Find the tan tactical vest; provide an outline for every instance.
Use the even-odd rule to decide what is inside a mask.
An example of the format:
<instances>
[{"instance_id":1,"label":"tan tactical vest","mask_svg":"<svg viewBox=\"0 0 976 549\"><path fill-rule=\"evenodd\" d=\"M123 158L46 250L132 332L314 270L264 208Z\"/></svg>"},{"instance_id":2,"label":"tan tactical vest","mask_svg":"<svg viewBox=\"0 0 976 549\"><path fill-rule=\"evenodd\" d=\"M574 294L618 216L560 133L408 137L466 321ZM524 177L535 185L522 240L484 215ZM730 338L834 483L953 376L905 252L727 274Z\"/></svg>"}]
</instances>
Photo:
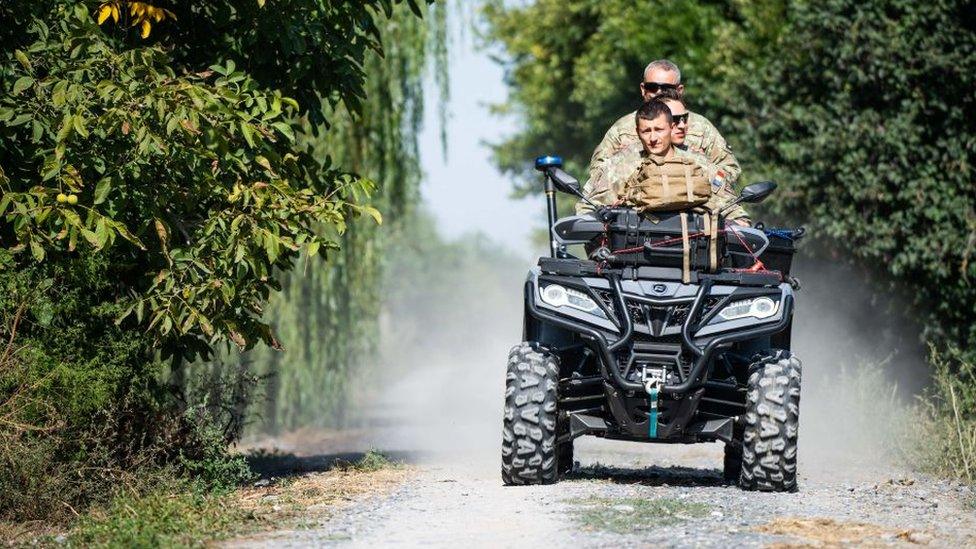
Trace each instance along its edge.
<instances>
[{"instance_id":1,"label":"tan tactical vest","mask_svg":"<svg viewBox=\"0 0 976 549\"><path fill-rule=\"evenodd\" d=\"M710 183L699 166L689 159L676 156L668 159L649 156L644 159L639 170L626 181L623 191L623 198L626 204L642 213L683 210L705 204L711 198L712 192Z\"/></svg>"},{"instance_id":2,"label":"tan tactical vest","mask_svg":"<svg viewBox=\"0 0 976 549\"><path fill-rule=\"evenodd\" d=\"M706 204L712 197L711 183L698 165L686 157L674 156L668 159L646 155L639 170L625 182L621 198L625 204L644 214L663 211L689 210ZM704 232L709 240L709 256L710 270L715 271L718 266L717 250L718 220L717 214L707 210L698 210L703 212ZM687 213L681 212L683 255L683 282L690 283L690 246Z\"/></svg>"}]
</instances>

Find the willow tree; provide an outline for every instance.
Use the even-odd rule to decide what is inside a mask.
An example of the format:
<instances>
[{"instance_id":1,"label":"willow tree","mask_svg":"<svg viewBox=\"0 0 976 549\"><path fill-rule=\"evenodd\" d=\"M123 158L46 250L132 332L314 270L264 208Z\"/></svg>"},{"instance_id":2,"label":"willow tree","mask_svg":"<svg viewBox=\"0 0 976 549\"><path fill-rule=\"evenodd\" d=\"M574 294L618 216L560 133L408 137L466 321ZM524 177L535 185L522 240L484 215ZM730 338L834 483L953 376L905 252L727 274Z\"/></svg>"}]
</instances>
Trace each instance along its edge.
<instances>
[{"instance_id":1,"label":"willow tree","mask_svg":"<svg viewBox=\"0 0 976 549\"><path fill-rule=\"evenodd\" d=\"M331 123L329 130L307 140L314 155L329 156L335 165L373 180L378 188L371 202L383 215L383 226L364 220L353 223L340 238L341 248L326 268L313 261L305 261L299 269L285 277L282 295L273 301L266 314L282 345L283 351L259 350L251 354L253 371L267 376L263 426L271 430L307 425L340 425L346 422L347 403L354 377L372 364L378 340L378 319L385 252L401 224L409 217L419 200L420 169L417 139L424 109L423 80L426 70L434 70L443 102L446 92L446 6L435 4L424 10L424 19L394 16L379 23L383 49L366 56L363 67L367 78L364 85L365 99L357 106L346 102L326 107L326 117Z\"/></svg>"}]
</instances>

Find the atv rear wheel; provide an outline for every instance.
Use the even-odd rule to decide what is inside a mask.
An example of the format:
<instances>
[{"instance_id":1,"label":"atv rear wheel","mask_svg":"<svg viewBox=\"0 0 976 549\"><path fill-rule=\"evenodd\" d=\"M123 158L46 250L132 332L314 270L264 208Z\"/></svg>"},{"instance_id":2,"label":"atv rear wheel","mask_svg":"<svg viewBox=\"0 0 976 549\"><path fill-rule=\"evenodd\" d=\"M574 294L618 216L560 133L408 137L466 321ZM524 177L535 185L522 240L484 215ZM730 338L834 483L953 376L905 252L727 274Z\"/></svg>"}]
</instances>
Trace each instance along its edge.
<instances>
[{"instance_id":1,"label":"atv rear wheel","mask_svg":"<svg viewBox=\"0 0 976 549\"><path fill-rule=\"evenodd\" d=\"M742 489L768 491L796 491L798 424L801 380L801 364L798 358L785 351L778 351L771 355L764 357L753 364L748 384L746 421L742 445L742 462L739 483Z\"/></svg>"},{"instance_id":2,"label":"atv rear wheel","mask_svg":"<svg viewBox=\"0 0 976 549\"><path fill-rule=\"evenodd\" d=\"M546 484L556 482L559 471L556 440L557 424L557 393L559 369L558 358L532 343L524 342L510 350L507 372L503 429L502 456L502 478L505 485Z\"/></svg>"}]
</instances>

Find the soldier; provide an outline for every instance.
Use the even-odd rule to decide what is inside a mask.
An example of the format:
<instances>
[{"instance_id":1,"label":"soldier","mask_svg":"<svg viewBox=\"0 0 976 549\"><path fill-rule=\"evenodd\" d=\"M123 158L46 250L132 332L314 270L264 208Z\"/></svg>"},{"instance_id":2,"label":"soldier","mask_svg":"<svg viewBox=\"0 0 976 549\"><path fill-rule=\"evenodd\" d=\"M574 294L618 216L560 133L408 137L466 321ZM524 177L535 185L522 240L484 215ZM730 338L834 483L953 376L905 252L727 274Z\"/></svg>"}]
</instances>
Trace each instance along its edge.
<instances>
[{"instance_id":1,"label":"soldier","mask_svg":"<svg viewBox=\"0 0 976 549\"><path fill-rule=\"evenodd\" d=\"M726 142L712 124L702 116L693 112L688 112L687 128L685 132L685 146L690 151L702 154L723 171L728 182L733 183L737 180L741 170ZM639 143L634 127L634 112L620 118L611 127L593 153L589 171L589 178L583 189L588 194L595 182L595 178L602 173L601 169L608 159L634 145ZM645 102L655 98L664 93L683 95L684 87L680 82L681 74L677 66L669 60L656 60L648 64L644 71L644 78L640 86L641 95ZM626 170L627 166L614 166L614 170ZM616 160L621 163L628 157Z\"/></svg>"},{"instance_id":2,"label":"soldier","mask_svg":"<svg viewBox=\"0 0 976 549\"><path fill-rule=\"evenodd\" d=\"M688 148L687 137L688 120L690 113L687 109L684 99L674 91L665 91L657 97L668 106L674 123L674 128L672 132L672 143L677 149L685 152L703 167L707 176L712 184L714 193L726 197L734 197L735 193L732 185L722 167L724 159L721 155L717 158L707 158L702 154Z\"/></svg>"},{"instance_id":3,"label":"soldier","mask_svg":"<svg viewBox=\"0 0 976 549\"><path fill-rule=\"evenodd\" d=\"M632 122L635 126L634 133L637 138L636 144L629 144L605 161L588 183L587 198L596 205L610 205L621 203L628 184L634 177L639 177L647 163L653 163L663 169L673 169L675 164L692 166L692 176L707 178L714 181L717 168L709 164L701 155L675 147L671 141L675 126L670 109L663 101L652 100L645 103L636 111ZM713 185L711 198L704 206L712 211L718 211L736 197L728 185ZM748 214L738 205L726 213L726 220L742 225L750 225ZM581 214L593 209L582 200L576 207L577 213Z\"/></svg>"}]
</instances>

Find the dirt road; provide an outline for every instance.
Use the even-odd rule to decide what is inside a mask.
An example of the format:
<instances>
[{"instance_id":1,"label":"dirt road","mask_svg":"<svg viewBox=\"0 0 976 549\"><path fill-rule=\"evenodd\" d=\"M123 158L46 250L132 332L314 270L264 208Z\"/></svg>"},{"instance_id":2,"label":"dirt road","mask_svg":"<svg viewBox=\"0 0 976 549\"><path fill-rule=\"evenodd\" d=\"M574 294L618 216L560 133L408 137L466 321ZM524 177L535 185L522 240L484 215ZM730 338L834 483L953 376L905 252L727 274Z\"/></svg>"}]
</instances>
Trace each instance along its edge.
<instances>
[{"instance_id":1,"label":"dirt road","mask_svg":"<svg viewBox=\"0 0 976 549\"><path fill-rule=\"evenodd\" d=\"M442 416L432 429L402 425L317 442L310 434L279 447L321 464L339 455L352 462L358 453L375 446L411 464L412 472L398 489L360 498L323 523L313 516L300 529L279 531L236 545L248 547L381 547L385 546L486 547L608 547L612 546L787 547L897 546L976 547L976 492L962 484L928 478L900 468L874 455L824 454L815 445L805 451L801 432L800 491L789 494L747 493L723 481L720 472L722 449L720 445L651 445L583 438L576 442L577 467L564 481L551 486L505 487L500 483L498 450L490 426L451 418L449 413Z\"/></svg>"},{"instance_id":2,"label":"dirt road","mask_svg":"<svg viewBox=\"0 0 976 549\"><path fill-rule=\"evenodd\" d=\"M746 493L720 480L721 449L718 445L698 446L637 445L583 438L578 444L579 466L569 478L554 486L508 488L501 485L497 461L484 454L432 455L421 458L417 473L391 494L360 500L329 521L306 529L280 532L249 542L246 546L338 546L361 547L396 546L501 547L593 547L647 545L716 547L723 546L900 546L917 545L964 547L976 545L976 511L966 505L975 494L958 485L884 468L848 467L842 472L801 461L802 481L798 494Z\"/></svg>"}]
</instances>

